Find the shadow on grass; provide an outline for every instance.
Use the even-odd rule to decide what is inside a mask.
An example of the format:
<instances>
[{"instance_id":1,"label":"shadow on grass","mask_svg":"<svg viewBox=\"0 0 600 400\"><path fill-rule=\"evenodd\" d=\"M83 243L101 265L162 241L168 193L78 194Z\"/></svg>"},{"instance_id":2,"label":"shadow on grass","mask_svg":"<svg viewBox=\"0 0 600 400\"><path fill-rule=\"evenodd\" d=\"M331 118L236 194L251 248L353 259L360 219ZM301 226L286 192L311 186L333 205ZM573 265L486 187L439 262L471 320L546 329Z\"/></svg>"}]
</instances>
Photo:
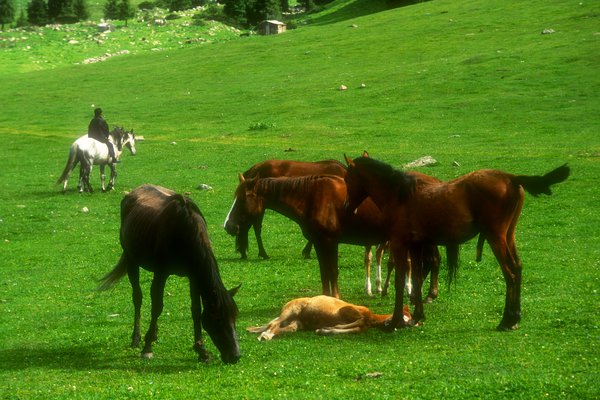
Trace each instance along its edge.
<instances>
[{"instance_id":1,"label":"shadow on grass","mask_svg":"<svg viewBox=\"0 0 600 400\"><path fill-rule=\"evenodd\" d=\"M63 370L87 371L117 370L168 374L179 373L183 371L196 369L198 364L195 353L190 348L189 357L181 358L169 358L168 354L162 355L160 359L144 360L139 357L138 349L131 349L125 354L117 350L118 355L112 356L99 354L99 349L103 344L95 346L90 345L86 346L58 348L44 348L26 347L0 350L0 358L2 362L0 366L0 371L9 371L14 372L33 368ZM211 363L220 363L219 356L214 354Z\"/></svg>"},{"instance_id":2,"label":"shadow on grass","mask_svg":"<svg viewBox=\"0 0 600 400\"><path fill-rule=\"evenodd\" d=\"M380 12L396 8L404 7L428 1L430 0L359 0L352 2L350 2L336 11L328 14L311 19L311 24L318 25L325 25L355 18Z\"/></svg>"}]
</instances>

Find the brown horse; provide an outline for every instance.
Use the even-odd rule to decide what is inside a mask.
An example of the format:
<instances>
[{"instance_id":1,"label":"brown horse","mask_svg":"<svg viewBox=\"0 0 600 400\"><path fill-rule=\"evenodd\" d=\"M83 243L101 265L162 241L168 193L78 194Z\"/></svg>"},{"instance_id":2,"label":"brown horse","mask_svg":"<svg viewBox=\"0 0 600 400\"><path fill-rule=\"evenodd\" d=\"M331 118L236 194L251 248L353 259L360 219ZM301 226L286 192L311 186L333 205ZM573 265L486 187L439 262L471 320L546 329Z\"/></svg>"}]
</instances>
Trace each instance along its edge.
<instances>
[{"instance_id":1,"label":"brown horse","mask_svg":"<svg viewBox=\"0 0 600 400\"><path fill-rule=\"evenodd\" d=\"M140 312L142 301L142 293L139 280L139 265L154 274L151 289L152 308L150 325L145 337L145 343L142 358L152 358L152 344L157 338L158 320L163 308L163 296L166 279L173 274L189 278L192 317L194 325L194 347L201 362L210 359L202 338L202 327L206 330L219 351L224 363L235 363L241 358L235 324L238 310L233 297L238 288L229 292L224 288L210 243L204 218L197 206L191 200L168 189L150 185L142 185L126 195L121 203L121 224L120 239L123 250L120 260L111 272L102 278L101 290L108 289L127 273L133 292L134 316L134 327L131 347L138 347L140 340Z\"/></svg>"},{"instance_id":2,"label":"brown horse","mask_svg":"<svg viewBox=\"0 0 600 400\"><path fill-rule=\"evenodd\" d=\"M246 179L258 177L262 178L277 177L292 177L329 174L344 177L346 173L346 168L343 164L336 160L325 160L314 162L310 162L286 160L267 160L256 164L243 173L243 177ZM248 240L248 230L253 227L259 251L258 256L264 259L269 259L262 241L262 221L265 214L260 214L255 216L252 220L248 220L244 225L240 226L236 236L236 249L241 255L242 260L247 258ZM312 245L309 241L304 248L302 253L305 258L309 258ZM226 219L224 226L227 226L229 215Z\"/></svg>"},{"instance_id":3,"label":"brown horse","mask_svg":"<svg viewBox=\"0 0 600 400\"><path fill-rule=\"evenodd\" d=\"M517 253L514 235L517 223L523 204L525 191L535 196L542 194L551 194L550 186L566 180L570 173L569 167L564 165L542 176L515 175L495 170L482 170L471 173L441 185L419 187L414 177L409 174L394 169L389 165L367 157L360 157L352 160L345 156L348 167L346 181L348 190L347 211L351 214L368 195L383 210L392 253L399 273L395 280L396 292L394 314L388 326L389 330L406 324L402 319L403 297L404 277L408 267L407 260L410 253L415 274L416 305L413 315L414 322L424 318L419 284L423 247L441 243L447 247L450 282L455 277L458 266L458 245L480 233L488 241L501 267L507 287L504 312L498 330L516 329L521 318L520 297L522 266Z\"/></svg>"},{"instance_id":4,"label":"brown horse","mask_svg":"<svg viewBox=\"0 0 600 400\"><path fill-rule=\"evenodd\" d=\"M304 330L312 330L321 335L329 335L364 332L373 327L382 327L384 323L392 315L381 315L372 313L367 307L352 304L327 296L321 295L309 298L299 298L289 301L282 309L280 315L269 323L263 326L246 328L250 333L260 333L257 340L271 340L274 336ZM410 321L410 314L407 306L404 310L404 318Z\"/></svg>"},{"instance_id":5,"label":"brown horse","mask_svg":"<svg viewBox=\"0 0 600 400\"><path fill-rule=\"evenodd\" d=\"M236 200L229 214L228 233L235 234L237 226L262 214L268 208L280 213L298 223L305 237L314 244L320 269L323 294L339 297L338 280L338 243L362 245L369 248L373 245L385 242L387 238L383 228L385 224L382 213L370 199L366 199L354 214L346 215L344 205L346 198L346 186L343 178L330 175L288 178L284 177L259 179L246 179L240 175L240 183L236 191ZM437 251L437 248L428 248L427 251Z\"/></svg>"}]
</instances>

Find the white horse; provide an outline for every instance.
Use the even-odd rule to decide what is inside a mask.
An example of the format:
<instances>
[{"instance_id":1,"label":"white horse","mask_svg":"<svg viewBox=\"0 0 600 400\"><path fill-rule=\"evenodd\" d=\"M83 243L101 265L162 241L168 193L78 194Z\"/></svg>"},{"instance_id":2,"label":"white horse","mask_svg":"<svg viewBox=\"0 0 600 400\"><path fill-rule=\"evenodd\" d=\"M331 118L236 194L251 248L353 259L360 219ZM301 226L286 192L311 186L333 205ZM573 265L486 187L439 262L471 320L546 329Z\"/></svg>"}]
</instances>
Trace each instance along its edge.
<instances>
[{"instance_id":1,"label":"white horse","mask_svg":"<svg viewBox=\"0 0 600 400\"><path fill-rule=\"evenodd\" d=\"M57 184L63 184L63 191L66 191L68 178L79 161L80 165L80 173L78 187L79 192L87 191L92 192L93 190L90 184L89 178L93 165L99 165L102 191L113 190L116 176L116 169L114 163L109 163L109 154L107 145L95 139L87 137L89 135L83 135L74 142L71 146L68 159L65 167L61 175L57 181ZM125 131L120 127L115 127L109 134L108 140L112 143L114 150L116 159L119 160L124 147L128 148L132 155L136 155L135 138L133 131ZM108 187L105 187L105 166L108 164L111 170L111 174Z\"/></svg>"}]
</instances>

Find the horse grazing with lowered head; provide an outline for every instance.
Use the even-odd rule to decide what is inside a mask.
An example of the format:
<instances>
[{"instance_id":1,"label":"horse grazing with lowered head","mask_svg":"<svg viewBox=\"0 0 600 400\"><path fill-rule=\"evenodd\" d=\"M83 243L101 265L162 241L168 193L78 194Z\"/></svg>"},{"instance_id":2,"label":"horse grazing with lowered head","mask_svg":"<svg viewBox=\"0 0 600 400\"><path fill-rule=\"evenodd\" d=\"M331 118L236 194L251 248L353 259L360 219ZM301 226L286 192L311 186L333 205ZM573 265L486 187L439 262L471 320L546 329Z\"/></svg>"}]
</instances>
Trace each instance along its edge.
<instances>
[{"instance_id":1,"label":"horse grazing with lowered head","mask_svg":"<svg viewBox=\"0 0 600 400\"><path fill-rule=\"evenodd\" d=\"M372 313L367 307L355 305L329 296L320 295L314 297L298 298L290 301L283 307L280 315L269 323L263 326L246 328L250 333L260 333L257 340L269 340L278 335L304 330L312 330L321 335L329 335L364 332L370 328L377 328L382 327L384 323L392 315L381 315ZM410 320L410 314L406 306L404 312L404 318Z\"/></svg>"},{"instance_id":2,"label":"horse grazing with lowered head","mask_svg":"<svg viewBox=\"0 0 600 400\"><path fill-rule=\"evenodd\" d=\"M88 135L83 135L72 144L69 153L68 159L66 165L56 184L63 184L63 191L66 191L68 180L71 173L78 163L80 163L80 172L78 186L79 192L93 192L90 182L90 176L93 165L99 165L102 191L113 190L117 173L116 168L114 163L109 163L109 154L107 145L95 139L88 137ZM115 127L109 134L108 140L113 144L116 160L120 159L124 147L128 148L132 155L136 155L136 139L133 130L129 131L124 131L123 127ZM111 171L108 186L105 186L105 166L108 164Z\"/></svg>"},{"instance_id":3,"label":"horse grazing with lowered head","mask_svg":"<svg viewBox=\"0 0 600 400\"><path fill-rule=\"evenodd\" d=\"M416 280L421 279L422 257L423 249L432 245L441 244L446 246L448 254L449 282L455 278L458 265L458 248L460 244L481 233L488 242L502 270L506 285L505 309L498 330L516 329L521 318L520 296L522 275L522 265L517 253L515 241L515 230L523 204L525 190L534 196L551 193L550 186L566 180L570 173L569 167L564 165L542 176L515 175L496 170L479 170L440 185L418 187L413 176L393 168L389 165L367 157L359 157L353 160L345 156L348 167L346 179L348 197L346 202L347 212L352 213L368 197L382 209L386 223L385 229L390 238L390 248L397 267L394 315L388 325L390 330L407 325L402 319L403 297L404 277L408 268L407 257L410 253ZM423 319L424 315L420 292L421 288L417 281L414 286L416 303L412 318L416 321Z\"/></svg>"},{"instance_id":4,"label":"horse grazing with lowered head","mask_svg":"<svg viewBox=\"0 0 600 400\"><path fill-rule=\"evenodd\" d=\"M387 238L384 228L385 224L382 213L369 198L359 206L356 213L345 214L344 204L346 199L346 185L343 178L334 175L245 179L240 175L240 183L236 189L235 202L229 213L226 229L230 234L238 233L238 227L243 225L264 213L267 208L276 211L297 223L300 227L304 236L314 244L319 264L323 294L339 297L338 278L338 243L361 245L367 248L385 242ZM433 246L425 250L433 252L438 250Z\"/></svg>"},{"instance_id":5,"label":"horse grazing with lowered head","mask_svg":"<svg viewBox=\"0 0 600 400\"><path fill-rule=\"evenodd\" d=\"M280 160L274 159L265 161L255 164L242 174L245 179L260 177L260 178L279 177L294 177L326 174L344 177L347 169L343 164L336 160L325 160L314 162L310 162L287 160ZM252 220L248 220L244 225L238 227L238 232L235 234L236 238L236 249L241 255L242 260L247 258L248 240L248 232L251 226L254 231L259 251L258 256L264 259L269 259L262 241L262 223L264 214L260 214L255 216ZM309 258L312 245L310 241L305 246L302 253L305 258ZM224 226L226 226L229 216L228 214Z\"/></svg>"},{"instance_id":6,"label":"horse grazing with lowered head","mask_svg":"<svg viewBox=\"0 0 600 400\"><path fill-rule=\"evenodd\" d=\"M152 185L142 185L126 195L121 203L121 220L120 239L123 251L119 261L112 271L102 278L100 290L110 289L126 273L133 289L134 323L131 347L138 347L141 338L140 327L140 314L142 299L139 277L139 266L153 273L151 288L151 320L142 352L142 358L153 358L152 345L157 338L158 319L163 309L164 288L168 277L173 274L187 277L189 281L192 317L194 328L194 349L198 353L200 361L208 361L210 356L204 345L201 328L207 331L225 363L235 363L241 358L235 324L238 312L233 296L239 287L228 292L223 285L211 246L204 217L193 201L168 189Z\"/></svg>"}]
</instances>

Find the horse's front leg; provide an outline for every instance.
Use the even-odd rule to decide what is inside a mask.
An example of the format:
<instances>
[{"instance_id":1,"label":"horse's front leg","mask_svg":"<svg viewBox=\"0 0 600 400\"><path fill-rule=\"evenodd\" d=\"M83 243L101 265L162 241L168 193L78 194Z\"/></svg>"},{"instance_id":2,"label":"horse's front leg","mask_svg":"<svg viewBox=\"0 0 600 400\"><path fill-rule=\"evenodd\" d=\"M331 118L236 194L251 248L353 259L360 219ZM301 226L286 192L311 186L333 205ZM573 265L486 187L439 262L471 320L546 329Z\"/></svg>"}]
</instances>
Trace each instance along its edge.
<instances>
[{"instance_id":1,"label":"horse's front leg","mask_svg":"<svg viewBox=\"0 0 600 400\"><path fill-rule=\"evenodd\" d=\"M313 242L319 263L323 292L323 294L337 298L340 297L338 285L338 247L337 243L322 239Z\"/></svg>"},{"instance_id":2,"label":"horse's front leg","mask_svg":"<svg viewBox=\"0 0 600 400\"><path fill-rule=\"evenodd\" d=\"M409 269L408 262L408 250L404 245L392 243L391 245L390 254L392 255L395 265L395 277L394 281L395 295L395 303L392 318L384 324L383 329L389 332L393 331L397 328L401 328L407 326L407 324L404 320L403 308L404 308L403 300L404 290L406 283L406 275Z\"/></svg>"},{"instance_id":3,"label":"horse's front leg","mask_svg":"<svg viewBox=\"0 0 600 400\"><path fill-rule=\"evenodd\" d=\"M158 326L157 321L163 310L163 301L164 289L167 277L159 274L155 274L151 286L151 300L152 304L151 309L151 320L149 328L144 339L145 340L144 347L141 353L141 357L149 359L153 357L152 347L153 342L157 340Z\"/></svg>"},{"instance_id":4,"label":"horse's front leg","mask_svg":"<svg viewBox=\"0 0 600 400\"><path fill-rule=\"evenodd\" d=\"M410 265L411 273L411 279L413 283L414 302L415 306L411 322L414 325L425 318L423 306L422 291L424 271L423 262L423 254L425 246L421 245L415 245L410 248L410 255L411 261Z\"/></svg>"},{"instance_id":5,"label":"horse's front leg","mask_svg":"<svg viewBox=\"0 0 600 400\"><path fill-rule=\"evenodd\" d=\"M200 291L198 284L190 279L191 312L194 326L194 343L193 347L198 355L198 360L202 362L206 362L210 361L211 355L205 347L202 335L202 325L201 321L202 307Z\"/></svg>"},{"instance_id":6,"label":"horse's front leg","mask_svg":"<svg viewBox=\"0 0 600 400\"><path fill-rule=\"evenodd\" d=\"M269 259L269 256L267 254L262 241L262 223L264 214L259 216L255 222L253 223L253 227L259 251L258 256L261 258L265 259Z\"/></svg>"},{"instance_id":7,"label":"horse's front leg","mask_svg":"<svg viewBox=\"0 0 600 400\"><path fill-rule=\"evenodd\" d=\"M104 192L106 191L105 182L105 164L100 164L99 168L101 183L101 191Z\"/></svg>"}]
</instances>

